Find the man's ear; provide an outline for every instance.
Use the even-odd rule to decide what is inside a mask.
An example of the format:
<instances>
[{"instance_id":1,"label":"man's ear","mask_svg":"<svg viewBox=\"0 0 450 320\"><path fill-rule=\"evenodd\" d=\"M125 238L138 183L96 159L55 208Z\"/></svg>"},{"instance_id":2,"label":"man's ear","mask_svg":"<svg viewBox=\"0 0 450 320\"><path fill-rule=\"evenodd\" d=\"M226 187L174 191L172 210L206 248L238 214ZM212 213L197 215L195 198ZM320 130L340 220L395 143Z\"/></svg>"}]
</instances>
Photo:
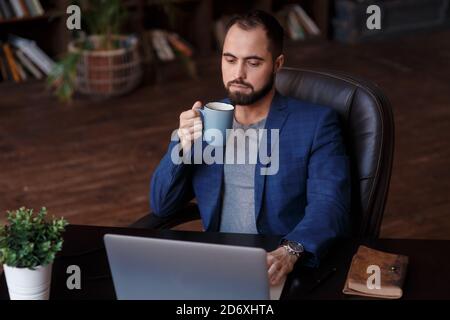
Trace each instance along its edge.
<instances>
[{"instance_id":1,"label":"man's ear","mask_svg":"<svg viewBox=\"0 0 450 320\"><path fill-rule=\"evenodd\" d=\"M277 72L283 67L284 63L284 55L282 54L278 56L275 61L274 66L275 72Z\"/></svg>"}]
</instances>

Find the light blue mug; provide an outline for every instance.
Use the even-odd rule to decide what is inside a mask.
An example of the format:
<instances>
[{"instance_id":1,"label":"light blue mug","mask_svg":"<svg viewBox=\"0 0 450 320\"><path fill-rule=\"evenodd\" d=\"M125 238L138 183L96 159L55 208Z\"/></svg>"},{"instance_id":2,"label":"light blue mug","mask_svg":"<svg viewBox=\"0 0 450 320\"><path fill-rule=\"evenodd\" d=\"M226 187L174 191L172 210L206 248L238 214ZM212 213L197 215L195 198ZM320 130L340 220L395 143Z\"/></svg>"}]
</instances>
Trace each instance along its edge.
<instances>
[{"instance_id":1,"label":"light blue mug","mask_svg":"<svg viewBox=\"0 0 450 320\"><path fill-rule=\"evenodd\" d=\"M202 109L199 109L203 123L203 137L206 142L211 145L215 147L220 147L225 146L228 132L228 129L232 129L234 114L234 106L230 104L219 102L210 102L205 105Z\"/></svg>"}]
</instances>

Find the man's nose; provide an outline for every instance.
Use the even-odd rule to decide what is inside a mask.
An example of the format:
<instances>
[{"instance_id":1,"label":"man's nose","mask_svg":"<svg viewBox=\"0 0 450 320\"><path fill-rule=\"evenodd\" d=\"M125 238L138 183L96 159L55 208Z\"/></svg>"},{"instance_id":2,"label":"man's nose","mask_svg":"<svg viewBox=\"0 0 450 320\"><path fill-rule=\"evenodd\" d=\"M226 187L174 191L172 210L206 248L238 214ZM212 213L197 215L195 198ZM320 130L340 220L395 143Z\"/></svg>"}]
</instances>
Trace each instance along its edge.
<instances>
[{"instance_id":1,"label":"man's nose","mask_svg":"<svg viewBox=\"0 0 450 320\"><path fill-rule=\"evenodd\" d=\"M235 79L245 79L246 77L246 72L244 63L238 63L236 67L236 70Z\"/></svg>"}]
</instances>

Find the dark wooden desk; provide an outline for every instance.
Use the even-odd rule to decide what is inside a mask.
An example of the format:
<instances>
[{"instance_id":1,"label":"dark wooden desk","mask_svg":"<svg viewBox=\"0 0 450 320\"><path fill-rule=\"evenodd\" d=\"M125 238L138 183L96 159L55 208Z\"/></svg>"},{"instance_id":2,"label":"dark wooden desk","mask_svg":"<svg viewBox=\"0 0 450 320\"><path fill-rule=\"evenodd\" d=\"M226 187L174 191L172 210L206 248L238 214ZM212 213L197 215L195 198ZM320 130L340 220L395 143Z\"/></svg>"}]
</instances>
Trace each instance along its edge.
<instances>
[{"instance_id":1,"label":"dark wooden desk","mask_svg":"<svg viewBox=\"0 0 450 320\"><path fill-rule=\"evenodd\" d=\"M152 237L192 241L261 247L267 250L273 250L278 244L278 237L269 236L175 231L159 231L139 229L85 226L69 225L64 236L65 241L63 250L55 261L52 278L51 299L116 299L107 259L103 244L103 235L107 233ZM450 241L426 240L404 240L382 239L372 243L364 243L373 247L390 252L404 254L410 256L410 264L404 288L404 294L403 299L450 299L450 290L447 286L450 282ZM319 269L311 269L299 265L288 277L281 298L286 299L361 299L357 297L343 295L342 290L351 259L360 243L354 240L347 240L336 243ZM81 269L81 290L67 290L66 281L69 275L65 272L70 265L78 265ZM336 272L321 285L312 290L316 281L333 268L337 268ZM4 274L0 280L0 299L9 299Z\"/></svg>"}]
</instances>

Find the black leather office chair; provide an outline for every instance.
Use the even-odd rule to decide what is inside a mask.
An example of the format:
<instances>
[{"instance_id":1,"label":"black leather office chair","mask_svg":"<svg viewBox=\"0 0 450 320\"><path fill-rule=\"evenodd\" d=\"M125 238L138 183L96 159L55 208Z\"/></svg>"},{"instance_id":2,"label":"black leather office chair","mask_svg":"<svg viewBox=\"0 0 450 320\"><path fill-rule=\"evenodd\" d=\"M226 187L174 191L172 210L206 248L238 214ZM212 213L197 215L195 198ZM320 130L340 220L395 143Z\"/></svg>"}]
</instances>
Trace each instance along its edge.
<instances>
[{"instance_id":1,"label":"black leather office chair","mask_svg":"<svg viewBox=\"0 0 450 320\"><path fill-rule=\"evenodd\" d=\"M389 187L393 159L394 143L394 123L391 107L385 95L375 86L369 82L340 72L334 72L284 68L278 73L276 81L276 87L281 94L318 104L331 107L338 111L342 122L344 139L351 162L352 186L352 202L351 211L353 227L353 235L370 239L378 238ZM190 202L184 210L168 218L159 218L151 214L146 215L131 226L162 229L171 228L182 223L200 218L197 206Z\"/></svg>"}]
</instances>

